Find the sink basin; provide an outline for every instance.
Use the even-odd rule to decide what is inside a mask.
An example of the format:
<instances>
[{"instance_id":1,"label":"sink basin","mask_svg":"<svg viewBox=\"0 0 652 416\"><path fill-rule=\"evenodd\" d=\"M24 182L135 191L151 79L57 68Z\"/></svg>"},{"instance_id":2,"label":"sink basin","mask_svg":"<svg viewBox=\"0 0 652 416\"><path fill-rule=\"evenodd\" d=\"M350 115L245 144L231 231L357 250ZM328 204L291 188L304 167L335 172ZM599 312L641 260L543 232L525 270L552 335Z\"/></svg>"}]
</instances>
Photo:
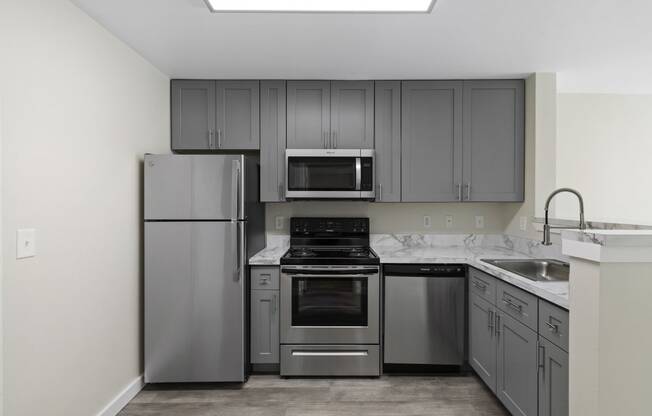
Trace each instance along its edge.
<instances>
[{"instance_id":1,"label":"sink basin","mask_svg":"<svg viewBox=\"0 0 652 416\"><path fill-rule=\"evenodd\" d=\"M561 261L550 259L483 259L482 261L495 266L524 277L533 281L545 282L564 281L568 281L569 277L569 264Z\"/></svg>"}]
</instances>

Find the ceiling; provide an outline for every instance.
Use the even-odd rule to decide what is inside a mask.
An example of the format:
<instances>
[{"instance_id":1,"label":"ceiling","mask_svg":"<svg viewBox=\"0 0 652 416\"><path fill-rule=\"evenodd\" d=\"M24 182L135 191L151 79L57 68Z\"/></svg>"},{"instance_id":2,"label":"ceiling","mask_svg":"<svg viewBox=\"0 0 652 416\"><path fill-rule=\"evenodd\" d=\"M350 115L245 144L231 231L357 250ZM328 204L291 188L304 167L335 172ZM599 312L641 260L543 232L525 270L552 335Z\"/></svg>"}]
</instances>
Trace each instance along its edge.
<instances>
[{"instance_id":1,"label":"ceiling","mask_svg":"<svg viewBox=\"0 0 652 416\"><path fill-rule=\"evenodd\" d=\"M72 1L170 77L175 78L220 78L383 79L425 79L521 77L533 72L557 72L559 90L563 92L652 93L652 3L648 0L438 0L431 14L338 14L210 13L203 0L74 0Z\"/></svg>"}]
</instances>

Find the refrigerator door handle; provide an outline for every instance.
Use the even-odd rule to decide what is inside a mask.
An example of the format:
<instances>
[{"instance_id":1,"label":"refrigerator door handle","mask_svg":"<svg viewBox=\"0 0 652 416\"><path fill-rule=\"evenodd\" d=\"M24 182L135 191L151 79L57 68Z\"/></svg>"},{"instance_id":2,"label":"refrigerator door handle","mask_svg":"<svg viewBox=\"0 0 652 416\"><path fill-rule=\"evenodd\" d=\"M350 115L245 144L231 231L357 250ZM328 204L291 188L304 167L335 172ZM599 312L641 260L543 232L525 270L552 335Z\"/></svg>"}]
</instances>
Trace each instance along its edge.
<instances>
[{"instance_id":1,"label":"refrigerator door handle","mask_svg":"<svg viewBox=\"0 0 652 416\"><path fill-rule=\"evenodd\" d=\"M236 248L236 260L235 281L240 281L240 276L243 269L241 264L242 260L242 246L241 248L242 240L240 235L242 226L241 222L236 220L235 223L235 238L234 245Z\"/></svg>"},{"instance_id":2,"label":"refrigerator door handle","mask_svg":"<svg viewBox=\"0 0 652 416\"><path fill-rule=\"evenodd\" d=\"M233 160L232 163L232 215L231 219L236 220L240 219L239 211L240 203L240 179L241 169L239 160Z\"/></svg>"}]
</instances>

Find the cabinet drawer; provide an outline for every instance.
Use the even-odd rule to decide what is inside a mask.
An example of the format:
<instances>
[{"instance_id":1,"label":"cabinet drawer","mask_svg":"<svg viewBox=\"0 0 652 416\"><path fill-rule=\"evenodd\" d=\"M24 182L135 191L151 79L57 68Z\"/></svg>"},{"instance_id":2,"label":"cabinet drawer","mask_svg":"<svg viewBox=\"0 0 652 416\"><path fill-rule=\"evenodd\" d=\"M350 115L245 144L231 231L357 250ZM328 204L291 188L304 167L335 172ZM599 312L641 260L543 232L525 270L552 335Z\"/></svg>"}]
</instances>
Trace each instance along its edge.
<instances>
[{"instance_id":1,"label":"cabinet drawer","mask_svg":"<svg viewBox=\"0 0 652 416\"><path fill-rule=\"evenodd\" d=\"M496 278L473 268L469 268L469 291L483 298L493 304L496 302L496 288L497 282Z\"/></svg>"},{"instance_id":2,"label":"cabinet drawer","mask_svg":"<svg viewBox=\"0 0 652 416\"><path fill-rule=\"evenodd\" d=\"M279 290L279 267L251 267L251 290Z\"/></svg>"},{"instance_id":3,"label":"cabinet drawer","mask_svg":"<svg viewBox=\"0 0 652 416\"><path fill-rule=\"evenodd\" d=\"M540 299L539 306L539 333L554 344L566 351L568 351L569 321L569 312L546 301Z\"/></svg>"},{"instance_id":4,"label":"cabinet drawer","mask_svg":"<svg viewBox=\"0 0 652 416\"><path fill-rule=\"evenodd\" d=\"M497 283L497 294L496 303L498 308L532 329L537 332L538 317L538 299L536 296L508 284L501 281Z\"/></svg>"}]
</instances>

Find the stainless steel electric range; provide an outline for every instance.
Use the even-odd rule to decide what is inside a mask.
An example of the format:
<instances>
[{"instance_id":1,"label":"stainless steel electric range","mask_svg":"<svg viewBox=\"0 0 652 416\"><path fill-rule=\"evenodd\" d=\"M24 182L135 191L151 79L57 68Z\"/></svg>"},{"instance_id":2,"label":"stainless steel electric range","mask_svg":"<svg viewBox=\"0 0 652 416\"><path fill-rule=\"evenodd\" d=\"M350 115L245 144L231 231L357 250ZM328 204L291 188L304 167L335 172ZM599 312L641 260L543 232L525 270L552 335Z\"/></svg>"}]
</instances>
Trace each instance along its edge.
<instances>
[{"instance_id":1,"label":"stainless steel electric range","mask_svg":"<svg viewBox=\"0 0 652 416\"><path fill-rule=\"evenodd\" d=\"M369 218L291 218L291 247L281 259L281 376L379 376L381 367L380 348L380 295L379 258L369 246Z\"/></svg>"}]
</instances>

